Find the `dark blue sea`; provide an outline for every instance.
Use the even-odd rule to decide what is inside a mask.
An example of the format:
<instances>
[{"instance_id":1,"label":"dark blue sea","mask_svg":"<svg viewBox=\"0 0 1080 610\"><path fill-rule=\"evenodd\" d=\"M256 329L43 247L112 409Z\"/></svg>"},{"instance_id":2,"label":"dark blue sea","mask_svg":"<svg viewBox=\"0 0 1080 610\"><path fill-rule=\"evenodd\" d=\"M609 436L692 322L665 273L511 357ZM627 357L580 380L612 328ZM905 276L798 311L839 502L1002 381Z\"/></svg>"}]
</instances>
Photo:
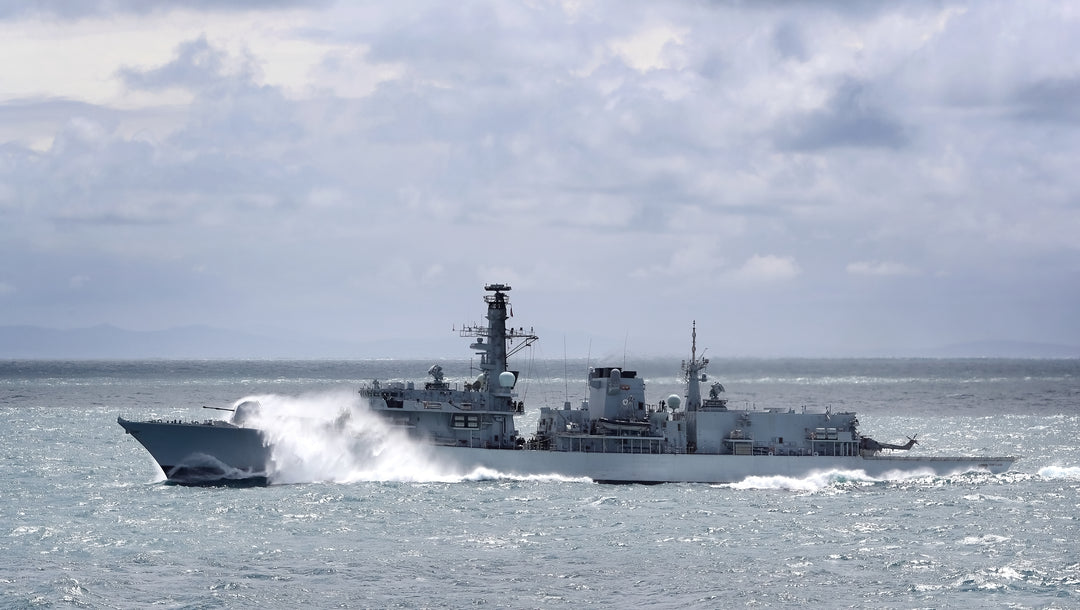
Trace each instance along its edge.
<instances>
[{"instance_id":1,"label":"dark blue sea","mask_svg":"<svg viewBox=\"0 0 1080 610\"><path fill-rule=\"evenodd\" d=\"M295 472L266 487L184 487L167 484L147 452L116 424L116 418L206 419L227 415L202 406L229 407L244 396L274 397L316 409L353 399L356 388L374 378L423 381L430 361L6 361L0 369L0 607L169 608L459 608L693 607L1080 608L1080 360L713 360L708 371L725 385L731 406L856 410L863 433L893 443L918 433L917 455L1014 455L1020 458L1011 472L879 481L844 472L803 479L765 478L732 485L604 485L555 477L516 479L487 473L448 478L416 465L357 472L330 458L328 470ZM539 407L581 401L585 362L523 361L519 395L527 404L517 428L531 433ZM638 362L650 400L681 392L678 361ZM452 384L472 379L468 360L442 363Z\"/></svg>"}]
</instances>

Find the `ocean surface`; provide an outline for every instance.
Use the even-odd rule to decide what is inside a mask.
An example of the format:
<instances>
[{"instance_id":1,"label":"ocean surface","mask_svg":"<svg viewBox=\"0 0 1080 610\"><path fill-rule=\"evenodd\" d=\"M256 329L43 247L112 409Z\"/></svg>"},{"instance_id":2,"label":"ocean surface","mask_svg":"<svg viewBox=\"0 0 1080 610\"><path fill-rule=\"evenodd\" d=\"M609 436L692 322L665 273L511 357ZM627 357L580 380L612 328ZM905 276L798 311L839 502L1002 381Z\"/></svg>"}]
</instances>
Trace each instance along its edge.
<instances>
[{"instance_id":1,"label":"ocean surface","mask_svg":"<svg viewBox=\"0 0 1080 610\"><path fill-rule=\"evenodd\" d=\"M284 472L269 487L186 487L167 484L148 453L116 424L116 418L206 419L229 415L201 407L227 407L252 394L322 413L356 400L355 388L376 378L423 381L430 361L5 361L0 369L0 608L467 607L561 608L687 607L1077 608L1080 599L1080 360L712 360L708 372L725 385L731 406L786 407L858 412L862 433L890 443L918 433L915 455L1018 455L1012 472L875 481L853 473L828 473L806 479L765 478L734 484L603 485L557 477L511 478L488 472L448 474L434 464L398 459L360 465L334 454L301 472ZM522 434L532 431L539 407L581 401L586 362L515 361L527 379L518 386L527 411L517 422ZM677 361L627 363L644 377L650 402L682 390ZM442 362L451 384L472 379L469 361ZM320 438L308 438L309 450L330 452Z\"/></svg>"}]
</instances>

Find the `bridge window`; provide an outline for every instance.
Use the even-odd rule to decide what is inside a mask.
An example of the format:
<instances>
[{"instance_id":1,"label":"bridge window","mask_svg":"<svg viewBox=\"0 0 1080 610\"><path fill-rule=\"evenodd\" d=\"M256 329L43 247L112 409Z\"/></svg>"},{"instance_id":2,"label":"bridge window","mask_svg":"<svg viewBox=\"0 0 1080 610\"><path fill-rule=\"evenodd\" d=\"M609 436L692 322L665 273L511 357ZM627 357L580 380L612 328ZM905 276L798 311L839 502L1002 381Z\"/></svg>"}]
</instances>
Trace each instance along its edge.
<instances>
[{"instance_id":1,"label":"bridge window","mask_svg":"<svg viewBox=\"0 0 1080 610\"><path fill-rule=\"evenodd\" d=\"M453 414L451 421L451 427L454 428L479 429L480 425L480 419L479 415L467 414Z\"/></svg>"}]
</instances>

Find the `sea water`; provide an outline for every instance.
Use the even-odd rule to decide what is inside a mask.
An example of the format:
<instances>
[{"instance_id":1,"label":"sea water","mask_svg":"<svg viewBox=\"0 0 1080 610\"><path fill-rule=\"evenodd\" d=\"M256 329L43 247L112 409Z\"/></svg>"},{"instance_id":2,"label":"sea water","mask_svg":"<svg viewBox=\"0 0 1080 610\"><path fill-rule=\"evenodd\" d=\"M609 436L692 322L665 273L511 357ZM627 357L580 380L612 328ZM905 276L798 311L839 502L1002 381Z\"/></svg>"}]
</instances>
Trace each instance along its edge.
<instances>
[{"instance_id":1,"label":"sea water","mask_svg":"<svg viewBox=\"0 0 1080 610\"><path fill-rule=\"evenodd\" d=\"M1010 472L878 481L853 473L825 473L804 479L762 478L731 484L604 485L557 477L512 478L495 472L447 473L362 421L348 432L369 435L369 454L354 457L338 437L293 427L294 458L267 487L185 487L168 484L147 452L116 424L116 418L210 419L230 415L201 407L227 407L248 396L316 417L363 410L354 390L375 378L422 382L429 361L277 361L3 362L0 372L0 607L175 608L260 607L597 607L716 608L733 606L1020 607L1080 607L1080 360L712 360L709 373L724 384L731 407L857 411L863 433L888 443L918 434L914 455L1014 455L1021 458ZM531 433L540 406L577 405L584 392L584 362L523 362L518 394L527 406L517 425L522 434ZM651 403L683 389L677 363L650 360L637 365ZM476 376L467 361L441 363L452 385Z\"/></svg>"}]
</instances>

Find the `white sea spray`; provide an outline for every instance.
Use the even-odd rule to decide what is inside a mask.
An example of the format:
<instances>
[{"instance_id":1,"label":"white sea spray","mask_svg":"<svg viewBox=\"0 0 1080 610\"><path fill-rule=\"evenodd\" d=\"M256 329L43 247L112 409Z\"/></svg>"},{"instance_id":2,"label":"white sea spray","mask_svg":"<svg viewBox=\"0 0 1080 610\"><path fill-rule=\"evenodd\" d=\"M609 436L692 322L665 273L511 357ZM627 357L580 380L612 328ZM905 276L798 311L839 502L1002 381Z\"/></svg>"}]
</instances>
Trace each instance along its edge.
<instances>
[{"instance_id":1,"label":"white sea spray","mask_svg":"<svg viewBox=\"0 0 1080 610\"><path fill-rule=\"evenodd\" d=\"M256 414L245 424L260 430L272 448L269 481L274 484L317 482L347 483L357 481L452 481L464 479L470 473L461 473L432 459L425 444L409 437L407 433L371 411L364 398L349 389L336 389L293 396L276 394L246 396L242 401L257 401L260 406Z\"/></svg>"}]
</instances>

